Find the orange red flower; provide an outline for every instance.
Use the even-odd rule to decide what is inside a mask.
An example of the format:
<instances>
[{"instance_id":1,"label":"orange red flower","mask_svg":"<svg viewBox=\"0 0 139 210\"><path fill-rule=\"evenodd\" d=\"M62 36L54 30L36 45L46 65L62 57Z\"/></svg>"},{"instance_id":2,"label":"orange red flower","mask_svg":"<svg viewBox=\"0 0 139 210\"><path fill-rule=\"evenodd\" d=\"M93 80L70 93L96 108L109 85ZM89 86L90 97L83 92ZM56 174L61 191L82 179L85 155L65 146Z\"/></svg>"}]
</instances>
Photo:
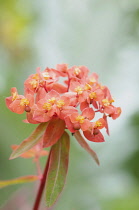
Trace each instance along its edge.
<instances>
[{"instance_id":1,"label":"orange red flower","mask_svg":"<svg viewBox=\"0 0 139 210\"><path fill-rule=\"evenodd\" d=\"M104 138L101 131L104 127L109 135L108 122L107 118L109 117L115 120L120 116L121 112L121 108L113 105L114 101L108 88L108 87L101 85L98 80L98 76L96 73L92 73L89 77L89 69L84 66L74 66L69 68L67 64L59 64L54 68L47 68L42 72L39 67L36 73L29 76L24 84L25 94L23 95L19 95L16 88L11 88L11 96L6 98L6 104L9 109L13 112L20 114L26 111L27 119L23 121L26 122L36 124L47 122L50 123L49 126L55 125L57 127L58 122L62 122L62 130L60 135L62 135L64 129L69 129L70 133L75 133L76 131L81 129L84 135L88 140L96 142L103 142ZM102 116L97 120L97 115L98 111ZM45 137L47 137L47 133L45 131ZM47 143L47 145L51 145L51 143ZM62 85L61 80L63 83Z\"/></svg>"}]
</instances>

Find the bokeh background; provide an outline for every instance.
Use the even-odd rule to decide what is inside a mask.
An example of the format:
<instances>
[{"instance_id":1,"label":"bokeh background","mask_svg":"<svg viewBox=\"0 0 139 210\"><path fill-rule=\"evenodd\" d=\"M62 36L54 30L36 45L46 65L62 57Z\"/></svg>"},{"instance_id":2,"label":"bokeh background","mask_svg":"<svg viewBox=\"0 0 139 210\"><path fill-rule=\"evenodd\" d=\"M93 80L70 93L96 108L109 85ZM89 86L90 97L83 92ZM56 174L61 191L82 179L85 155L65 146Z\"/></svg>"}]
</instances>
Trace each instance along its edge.
<instances>
[{"instance_id":1,"label":"bokeh background","mask_svg":"<svg viewBox=\"0 0 139 210\"><path fill-rule=\"evenodd\" d=\"M28 136L35 126L26 124L22 122L26 115L18 115L9 111L4 104L5 97L10 96L10 87L17 87L20 93L23 94L23 83L27 76L35 72L36 67L41 67L42 71L46 66L53 67L58 63L68 63L70 66L75 65L86 65L91 71L99 74L101 82L109 87L116 101L114 105L122 107L122 116L115 121L109 120L110 128L110 136L105 136L106 142L101 144L94 143L90 143L91 147L96 151L99 157L101 165L98 168L91 158L77 143L73 138L71 142L70 165L66 185L57 204L53 209L58 210L139 210L139 0L86 0L82 1L78 0L29 1L19 0L8 1L0 0L0 90L0 179L9 179L24 175L32 174L35 172L35 168L31 160L27 160L19 158L14 160L9 161L8 159L11 153L11 144L19 144L22 140ZM33 184L26 184L23 189L21 186L13 186L0 190L0 205L2 210L16 210L14 209L26 210L30 209L36 195Z\"/></svg>"}]
</instances>

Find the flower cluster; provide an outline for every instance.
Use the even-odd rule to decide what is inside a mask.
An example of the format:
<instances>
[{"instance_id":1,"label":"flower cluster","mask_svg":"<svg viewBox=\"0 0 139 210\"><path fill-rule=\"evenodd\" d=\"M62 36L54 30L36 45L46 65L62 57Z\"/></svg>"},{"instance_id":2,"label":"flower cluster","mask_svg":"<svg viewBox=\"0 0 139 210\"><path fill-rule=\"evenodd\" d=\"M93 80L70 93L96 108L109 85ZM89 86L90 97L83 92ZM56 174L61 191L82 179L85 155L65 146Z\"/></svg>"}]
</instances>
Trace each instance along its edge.
<instances>
[{"instance_id":1,"label":"flower cluster","mask_svg":"<svg viewBox=\"0 0 139 210\"><path fill-rule=\"evenodd\" d=\"M103 142L104 138L101 131L104 127L109 135L108 123L107 122L107 117L114 119L118 118L121 113L121 108L113 105L114 101L109 90L106 86L102 86L98 81L98 76L95 72L88 76L89 70L86 66L74 66L69 69L67 64L58 64L55 69L51 68L47 68L41 72L39 67L35 74L30 75L24 84L24 88L25 92L24 95L19 95L16 88L11 88L11 96L6 98L6 103L8 108L13 112L20 114L26 111L27 119L23 122L36 124L40 123L49 122L47 123L53 122L53 127L57 127L59 123L59 138L63 133L66 128L72 133L74 133L78 130L82 130L85 137L89 140L95 142ZM98 120L96 116L98 112L102 115ZM63 81L63 84L60 82ZM47 145L46 147L51 145Z\"/></svg>"}]
</instances>

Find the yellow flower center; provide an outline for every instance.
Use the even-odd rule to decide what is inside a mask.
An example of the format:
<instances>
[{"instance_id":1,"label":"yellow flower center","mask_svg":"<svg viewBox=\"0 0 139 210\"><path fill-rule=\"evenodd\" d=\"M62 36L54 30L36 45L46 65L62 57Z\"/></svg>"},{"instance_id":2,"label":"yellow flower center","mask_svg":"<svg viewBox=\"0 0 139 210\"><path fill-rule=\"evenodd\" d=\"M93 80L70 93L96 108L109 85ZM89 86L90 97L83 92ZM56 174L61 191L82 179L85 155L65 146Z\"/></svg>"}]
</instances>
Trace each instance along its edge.
<instances>
[{"instance_id":1,"label":"yellow flower center","mask_svg":"<svg viewBox=\"0 0 139 210\"><path fill-rule=\"evenodd\" d=\"M77 77L81 71L77 66L74 70L74 73Z\"/></svg>"},{"instance_id":2,"label":"yellow flower center","mask_svg":"<svg viewBox=\"0 0 139 210\"><path fill-rule=\"evenodd\" d=\"M38 74L34 74L32 78L33 79L35 80L39 80L39 75Z\"/></svg>"},{"instance_id":3,"label":"yellow flower center","mask_svg":"<svg viewBox=\"0 0 139 210\"><path fill-rule=\"evenodd\" d=\"M43 108L47 110L48 111L52 109L52 104L50 103L44 103Z\"/></svg>"},{"instance_id":4,"label":"yellow flower center","mask_svg":"<svg viewBox=\"0 0 139 210\"><path fill-rule=\"evenodd\" d=\"M62 108L65 104L64 100L59 100L55 103L57 103L57 107L60 108Z\"/></svg>"},{"instance_id":5,"label":"yellow flower center","mask_svg":"<svg viewBox=\"0 0 139 210\"><path fill-rule=\"evenodd\" d=\"M91 90L91 86L88 84L86 84L84 88L84 90Z\"/></svg>"},{"instance_id":6,"label":"yellow flower center","mask_svg":"<svg viewBox=\"0 0 139 210\"><path fill-rule=\"evenodd\" d=\"M99 120L95 122L95 126L98 127L102 126L102 124Z\"/></svg>"},{"instance_id":7,"label":"yellow flower center","mask_svg":"<svg viewBox=\"0 0 139 210\"><path fill-rule=\"evenodd\" d=\"M55 104L56 98L54 97L50 98L52 99L48 99L48 102L53 105Z\"/></svg>"},{"instance_id":8,"label":"yellow flower center","mask_svg":"<svg viewBox=\"0 0 139 210\"><path fill-rule=\"evenodd\" d=\"M80 123L84 123L84 117L80 115L79 114L76 118L76 122L77 121Z\"/></svg>"},{"instance_id":9,"label":"yellow flower center","mask_svg":"<svg viewBox=\"0 0 139 210\"><path fill-rule=\"evenodd\" d=\"M89 95L90 99L95 99L97 97L95 92L91 92Z\"/></svg>"},{"instance_id":10,"label":"yellow flower center","mask_svg":"<svg viewBox=\"0 0 139 210\"><path fill-rule=\"evenodd\" d=\"M47 72L43 72L42 74L45 80L51 79L50 78L50 76L48 72L46 71Z\"/></svg>"},{"instance_id":11,"label":"yellow flower center","mask_svg":"<svg viewBox=\"0 0 139 210\"><path fill-rule=\"evenodd\" d=\"M20 105L23 106L29 105L29 100L25 98L23 99L21 99Z\"/></svg>"},{"instance_id":12,"label":"yellow flower center","mask_svg":"<svg viewBox=\"0 0 139 210\"><path fill-rule=\"evenodd\" d=\"M30 83L31 85L34 89L37 87L38 82L34 79L33 80L32 79Z\"/></svg>"},{"instance_id":13,"label":"yellow flower center","mask_svg":"<svg viewBox=\"0 0 139 210\"><path fill-rule=\"evenodd\" d=\"M79 95L83 93L83 88L79 86L75 88L75 93L76 91Z\"/></svg>"},{"instance_id":14,"label":"yellow flower center","mask_svg":"<svg viewBox=\"0 0 139 210\"><path fill-rule=\"evenodd\" d=\"M104 106L109 106L110 104L111 103L107 100L109 99L103 99L102 102Z\"/></svg>"}]
</instances>

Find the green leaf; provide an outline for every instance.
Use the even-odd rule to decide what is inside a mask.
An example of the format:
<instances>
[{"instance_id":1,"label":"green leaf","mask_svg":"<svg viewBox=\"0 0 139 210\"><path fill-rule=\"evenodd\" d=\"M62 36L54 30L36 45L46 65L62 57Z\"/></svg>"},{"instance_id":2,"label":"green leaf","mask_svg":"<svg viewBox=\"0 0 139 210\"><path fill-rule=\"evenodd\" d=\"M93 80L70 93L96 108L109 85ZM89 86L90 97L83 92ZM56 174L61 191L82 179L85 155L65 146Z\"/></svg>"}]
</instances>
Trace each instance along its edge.
<instances>
[{"instance_id":1,"label":"green leaf","mask_svg":"<svg viewBox=\"0 0 139 210\"><path fill-rule=\"evenodd\" d=\"M25 176L10 180L3 180L5 181L0 180L0 188L6 187L10 185L19 184L31 182L35 181L39 179L39 177L34 175L29 175L31 176Z\"/></svg>"},{"instance_id":2,"label":"green leaf","mask_svg":"<svg viewBox=\"0 0 139 210\"><path fill-rule=\"evenodd\" d=\"M93 151L91 147L90 149L90 147L85 140L79 131L76 131L74 134L75 137L79 144L90 154L98 165L100 164L99 161L98 157L97 156L97 155L94 150Z\"/></svg>"},{"instance_id":3,"label":"green leaf","mask_svg":"<svg viewBox=\"0 0 139 210\"><path fill-rule=\"evenodd\" d=\"M14 150L10 157L10 159L13 159L18 157L22 154L30 149L34 146L41 140L42 136L43 135L48 123L46 122L47 123L42 123L37 126L37 127L29 137L22 142L16 150Z\"/></svg>"},{"instance_id":4,"label":"green leaf","mask_svg":"<svg viewBox=\"0 0 139 210\"><path fill-rule=\"evenodd\" d=\"M69 153L70 143L69 136L65 131L64 133L60 139L58 140L56 144L51 147L50 155L49 166L46 179L46 205L47 207L51 207L56 201L62 190L64 186L66 178L68 167L69 157Z\"/></svg>"}]
</instances>

